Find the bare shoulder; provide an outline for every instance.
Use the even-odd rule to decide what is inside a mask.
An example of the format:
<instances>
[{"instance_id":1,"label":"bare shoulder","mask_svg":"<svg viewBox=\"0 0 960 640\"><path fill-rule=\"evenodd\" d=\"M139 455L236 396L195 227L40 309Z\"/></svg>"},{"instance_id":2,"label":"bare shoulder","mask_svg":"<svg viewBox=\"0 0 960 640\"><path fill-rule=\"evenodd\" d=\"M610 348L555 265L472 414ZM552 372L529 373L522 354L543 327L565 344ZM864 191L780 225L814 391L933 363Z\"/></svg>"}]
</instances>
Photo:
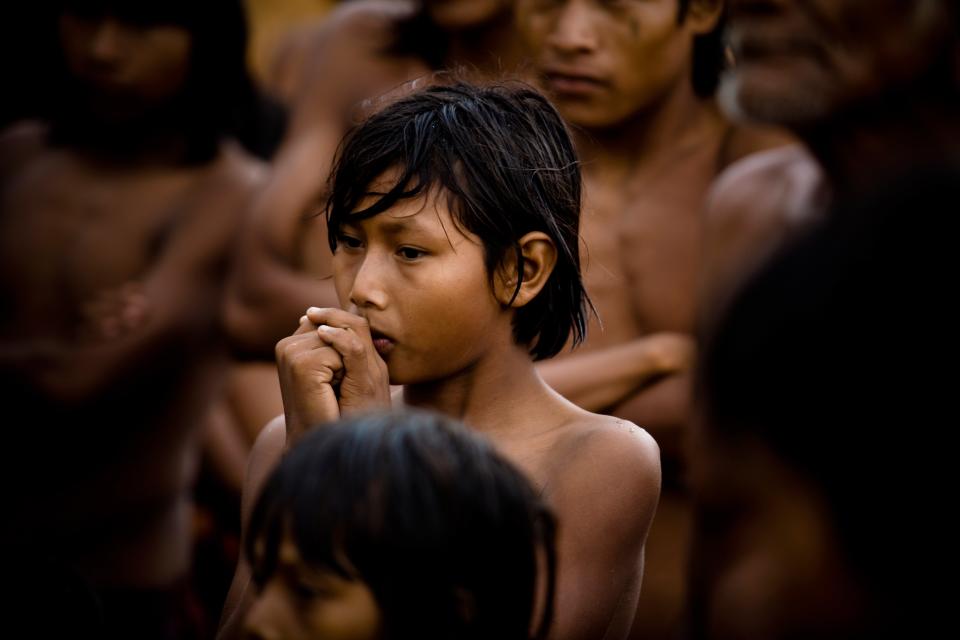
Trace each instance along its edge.
<instances>
[{"instance_id":1,"label":"bare shoulder","mask_svg":"<svg viewBox=\"0 0 960 640\"><path fill-rule=\"evenodd\" d=\"M731 126L724 148L724 152L721 161L721 167L726 168L738 161L754 154L798 144L796 138L780 128L769 126L735 124Z\"/></svg>"},{"instance_id":2,"label":"bare shoulder","mask_svg":"<svg viewBox=\"0 0 960 640\"><path fill-rule=\"evenodd\" d=\"M749 155L728 167L714 182L707 196L704 213L705 238L703 291L705 312L710 315L723 306L740 282L797 230L820 217L827 199L826 182L818 164L804 147L794 144Z\"/></svg>"},{"instance_id":3,"label":"bare shoulder","mask_svg":"<svg viewBox=\"0 0 960 640\"><path fill-rule=\"evenodd\" d=\"M338 28L377 28L385 26L392 26L398 21L408 18L417 10L416 3L408 0L354 0L353 2L343 3L331 12L326 22Z\"/></svg>"},{"instance_id":4,"label":"bare shoulder","mask_svg":"<svg viewBox=\"0 0 960 640\"><path fill-rule=\"evenodd\" d=\"M245 526L257 496L272 471L282 458L286 441L286 428L284 416L281 414L270 421L262 428L255 441L248 458L242 498L242 520Z\"/></svg>"},{"instance_id":5,"label":"bare shoulder","mask_svg":"<svg viewBox=\"0 0 960 640\"><path fill-rule=\"evenodd\" d=\"M631 422L615 417L584 412L584 416L571 425L559 446L564 477L559 480L561 486L573 482L588 490L592 487L602 487L634 493L638 491L659 493L660 483L660 450L656 442L649 433Z\"/></svg>"},{"instance_id":6,"label":"bare shoulder","mask_svg":"<svg viewBox=\"0 0 960 640\"><path fill-rule=\"evenodd\" d=\"M45 150L48 128L43 122L32 120L25 120L13 124L0 131L0 175L7 176L21 168L34 157Z\"/></svg>"},{"instance_id":7,"label":"bare shoulder","mask_svg":"<svg viewBox=\"0 0 960 640\"><path fill-rule=\"evenodd\" d=\"M286 428L284 416L281 414L270 420L260 431L251 450L249 464L251 468L260 467L275 461L281 457L286 441Z\"/></svg>"},{"instance_id":8,"label":"bare shoulder","mask_svg":"<svg viewBox=\"0 0 960 640\"><path fill-rule=\"evenodd\" d=\"M708 193L707 204L707 216L715 218L749 215L768 215L774 212L788 215L800 209L814 197L816 192L823 188L823 175L817 163L801 144L790 144L750 154L733 163L718 176Z\"/></svg>"},{"instance_id":9,"label":"bare shoulder","mask_svg":"<svg viewBox=\"0 0 960 640\"><path fill-rule=\"evenodd\" d=\"M237 143L233 141L228 141L223 144L219 159L219 164L222 175L227 179L233 181L237 186L252 189L261 187L265 182L269 173L269 165L264 161L249 154Z\"/></svg>"},{"instance_id":10,"label":"bare shoulder","mask_svg":"<svg viewBox=\"0 0 960 640\"><path fill-rule=\"evenodd\" d=\"M333 42L356 43L357 38L364 40L372 38L378 41L382 35L392 32L397 23L413 15L416 9L415 3L407 0L355 0L339 4L319 19L292 30L281 40L277 48L275 57L277 62L285 60L289 63L295 60L303 60L302 56L316 53Z\"/></svg>"},{"instance_id":11,"label":"bare shoulder","mask_svg":"<svg viewBox=\"0 0 960 640\"><path fill-rule=\"evenodd\" d=\"M211 171L204 174L205 183L202 192L206 195L200 202L204 211L219 210L230 219L245 216L256 193L260 192L266 184L270 171L269 166L263 161L250 155L236 142L229 140L223 143L216 161Z\"/></svg>"},{"instance_id":12,"label":"bare shoulder","mask_svg":"<svg viewBox=\"0 0 960 640\"><path fill-rule=\"evenodd\" d=\"M408 1L356 0L340 4L318 21L289 34L277 49L272 72L281 86L276 90L290 101L294 113L291 128L309 127L331 115L348 123L352 106L363 99L380 94L412 77L422 73L409 56L391 55L387 53L396 39L399 25L416 10L416 4Z\"/></svg>"}]
</instances>

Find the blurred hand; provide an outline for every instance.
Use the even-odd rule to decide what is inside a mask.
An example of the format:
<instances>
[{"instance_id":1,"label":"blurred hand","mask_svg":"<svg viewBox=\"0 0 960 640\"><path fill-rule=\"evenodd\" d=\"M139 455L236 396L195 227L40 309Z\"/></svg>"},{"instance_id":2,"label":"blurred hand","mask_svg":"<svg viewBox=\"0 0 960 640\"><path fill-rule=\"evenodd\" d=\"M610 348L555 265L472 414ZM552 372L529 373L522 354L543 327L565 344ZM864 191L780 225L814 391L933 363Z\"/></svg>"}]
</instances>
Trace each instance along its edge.
<instances>
[{"instance_id":1,"label":"blurred hand","mask_svg":"<svg viewBox=\"0 0 960 640\"><path fill-rule=\"evenodd\" d=\"M659 369L664 373L676 373L692 369L696 356L696 342L689 334L677 332L659 332L646 336L644 339L649 341L659 365Z\"/></svg>"},{"instance_id":2,"label":"blurred hand","mask_svg":"<svg viewBox=\"0 0 960 640\"><path fill-rule=\"evenodd\" d=\"M102 290L81 305L82 324L79 330L80 338L98 343L119 338L141 327L146 321L149 310L149 301L140 282L132 281L115 288Z\"/></svg>"}]
</instances>

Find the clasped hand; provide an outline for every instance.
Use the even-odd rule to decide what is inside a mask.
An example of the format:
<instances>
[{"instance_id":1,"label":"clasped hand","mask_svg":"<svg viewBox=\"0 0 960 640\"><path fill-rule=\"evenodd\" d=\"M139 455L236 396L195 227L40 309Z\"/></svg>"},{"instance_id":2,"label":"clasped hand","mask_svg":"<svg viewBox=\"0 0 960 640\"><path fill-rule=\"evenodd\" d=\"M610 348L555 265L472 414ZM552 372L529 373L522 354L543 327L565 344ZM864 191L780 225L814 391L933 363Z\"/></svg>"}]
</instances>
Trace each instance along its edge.
<instances>
[{"instance_id":1,"label":"clasped hand","mask_svg":"<svg viewBox=\"0 0 960 640\"><path fill-rule=\"evenodd\" d=\"M301 319L299 327L294 334L278 342L275 350L285 416L288 446L312 426L337 419L343 415L390 406L389 377L386 364L375 349L367 321L362 317L339 309L311 307Z\"/></svg>"}]
</instances>

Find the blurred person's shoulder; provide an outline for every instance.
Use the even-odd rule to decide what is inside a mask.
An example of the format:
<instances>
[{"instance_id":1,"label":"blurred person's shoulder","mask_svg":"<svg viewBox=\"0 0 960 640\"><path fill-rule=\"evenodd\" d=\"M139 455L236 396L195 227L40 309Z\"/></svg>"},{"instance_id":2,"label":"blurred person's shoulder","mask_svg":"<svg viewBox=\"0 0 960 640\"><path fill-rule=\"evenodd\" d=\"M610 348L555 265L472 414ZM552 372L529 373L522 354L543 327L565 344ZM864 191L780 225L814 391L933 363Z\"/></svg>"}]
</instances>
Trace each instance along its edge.
<instances>
[{"instance_id":1,"label":"blurred person's shoulder","mask_svg":"<svg viewBox=\"0 0 960 640\"><path fill-rule=\"evenodd\" d=\"M12 123L0 132L0 174L6 178L22 169L48 148L47 140L50 126L40 120L24 120Z\"/></svg>"},{"instance_id":2,"label":"blurred person's shoulder","mask_svg":"<svg viewBox=\"0 0 960 640\"><path fill-rule=\"evenodd\" d=\"M752 155L769 151L797 145L797 139L788 132L778 127L763 125L736 123L730 123L719 161L719 167L721 171Z\"/></svg>"},{"instance_id":3,"label":"blurred person's shoulder","mask_svg":"<svg viewBox=\"0 0 960 640\"><path fill-rule=\"evenodd\" d=\"M278 56L291 55L297 50L315 52L335 42L357 44L357 38L361 41L378 40L391 36L397 24L412 17L417 10L416 3L404 0L354 0L339 4L328 13L291 31L282 42L278 50Z\"/></svg>"},{"instance_id":4,"label":"blurred person's shoulder","mask_svg":"<svg viewBox=\"0 0 960 640\"><path fill-rule=\"evenodd\" d=\"M243 148L240 143L228 138L221 142L218 154L211 166L198 177L205 181L202 192L206 195L199 200L205 210L217 209L227 212L231 218L242 218L246 216L255 196L265 185L270 173L269 165L263 160L252 155Z\"/></svg>"},{"instance_id":5,"label":"blurred person's shoulder","mask_svg":"<svg viewBox=\"0 0 960 640\"><path fill-rule=\"evenodd\" d=\"M321 93L341 91L351 93L354 86L376 81L385 60L397 62L404 56L392 52L398 41L399 27L416 15L416 3L406 1L368 0L352 0L338 5L328 13L285 34L274 49L264 87L273 95L288 104L293 104L312 95L320 87L327 87Z\"/></svg>"},{"instance_id":6,"label":"blurred person's shoulder","mask_svg":"<svg viewBox=\"0 0 960 640\"><path fill-rule=\"evenodd\" d=\"M820 204L820 199L825 188L824 176L818 164L804 146L794 143L747 154L731 164L717 177L708 194L706 213L715 221L722 221L734 218L742 220L766 220L772 217L788 220L801 219L813 214Z\"/></svg>"},{"instance_id":7,"label":"blurred person's shoulder","mask_svg":"<svg viewBox=\"0 0 960 640\"><path fill-rule=\"evenodd\" d=\"M327 22L341 27L358 28L364 28L379 27L409 18L415 14L418 9L418 3L408 0L354 0L340 4L328 15Z\"/></svg>"},{"instance_id":8,"label":"blurred person's shoulder","mask_svg":"<svg viewBox=\"0 0 960 640\"><path fill-rule=\"evenodd\" d=\"M806 148L798 144L791 144L748 155L734 163L721 173L710 187L705 204L705 288L710 299L704 304L708 310L738 287L740 282L782 245L822 216L828 200L827 183L820 167Z\"/></svg>"},{"instance_id":9,"label":"blurred person's shoulder","mask_svg":"<svg viewBox=\"0 0 960 640\"><path fill-rule=\"evenodd\" d=\"M252 155L238 142L228 138L221 144L218 156L218 164L220 169L226 177L235 181L238 186L258 187L264 183L269 172L269 164L265 161Z\"/></svg>"}]
</instances>

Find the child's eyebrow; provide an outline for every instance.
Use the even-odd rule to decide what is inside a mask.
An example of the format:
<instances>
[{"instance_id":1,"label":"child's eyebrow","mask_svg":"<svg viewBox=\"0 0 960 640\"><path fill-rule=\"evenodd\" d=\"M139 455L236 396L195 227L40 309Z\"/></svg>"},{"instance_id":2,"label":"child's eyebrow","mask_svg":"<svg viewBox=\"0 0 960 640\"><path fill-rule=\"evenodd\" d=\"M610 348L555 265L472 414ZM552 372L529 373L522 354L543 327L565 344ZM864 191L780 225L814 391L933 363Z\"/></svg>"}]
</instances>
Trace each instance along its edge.
<instances>
[{"instance_id":1,"label":"child's eyebrow","mask_svg":"<svg viewBox=\"0 0 960 640\"><path fill-rule=\"evenodd\" d=\"M394 236L413 231L424 231L428 228L418 219L420 215L413 215L398 217L391 217L383 219L378 226L381 233L388 236Z\"/></svg>"}]
</instances>

